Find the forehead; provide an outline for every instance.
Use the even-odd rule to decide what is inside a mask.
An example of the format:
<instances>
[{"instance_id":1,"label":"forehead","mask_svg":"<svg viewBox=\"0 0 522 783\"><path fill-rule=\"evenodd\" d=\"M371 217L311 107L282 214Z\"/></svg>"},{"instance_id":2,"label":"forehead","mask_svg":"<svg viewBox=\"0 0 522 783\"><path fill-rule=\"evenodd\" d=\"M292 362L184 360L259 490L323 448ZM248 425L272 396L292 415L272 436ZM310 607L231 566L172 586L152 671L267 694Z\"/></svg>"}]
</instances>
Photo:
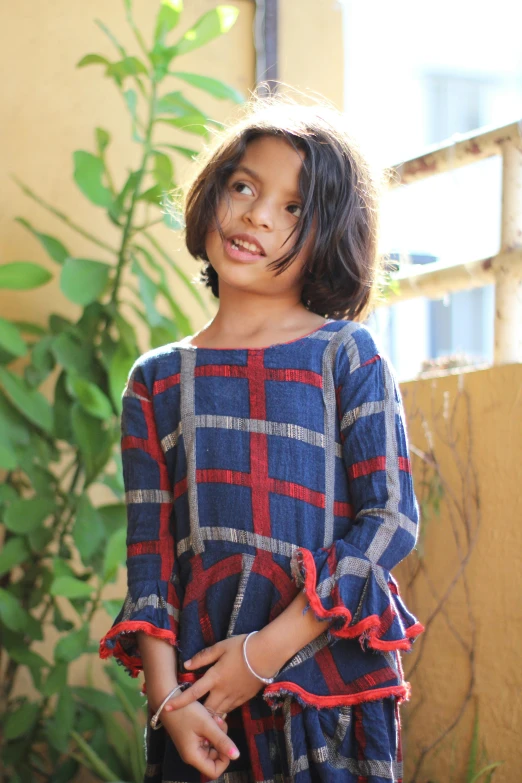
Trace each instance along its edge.
<instances>
[{"instance_id":1,"label":"forehead","mask_svg":"<svg viewBox=\"0 0 522 783\"><path fill-rule=\"evenodd\" d=\"M293 187L297 186L302 166L304 155L301 151L292 146L289 142L282 138L267 135L254 139L247 144L245 152L238 164L238 168L245 166L255 173L260 180L271 179L283 180L287 182L291 180Z\"/></svg>"}]
</instances>

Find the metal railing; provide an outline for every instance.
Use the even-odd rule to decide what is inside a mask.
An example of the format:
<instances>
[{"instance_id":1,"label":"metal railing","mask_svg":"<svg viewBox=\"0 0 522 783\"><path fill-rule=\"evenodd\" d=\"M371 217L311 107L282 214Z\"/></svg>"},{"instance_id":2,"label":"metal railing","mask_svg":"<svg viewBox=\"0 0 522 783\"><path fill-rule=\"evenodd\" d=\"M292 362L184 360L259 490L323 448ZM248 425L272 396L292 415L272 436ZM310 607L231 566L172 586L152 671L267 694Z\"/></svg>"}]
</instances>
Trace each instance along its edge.
<instances>
[{"instance_id":1,"label":"metal railing","mask_svg":"<svg viewBox=\"0 0 522 783\"><path fill-rule=\"evenodd\" d=\"M498 254L489 258L458 264L435 262L425 266L410 265L391 276L398 284L397 290L391 293L384 304L392 304L416 297L441 298L450 293L495 284L494 359L494 364L522 362L522 120L505 126L461 136L458 141L449 143L431 150L419 157L406 161L391 169L390 187L402 186L497 155L502 155L502 195L501 244Z\"/></svg>"}]
</instances>

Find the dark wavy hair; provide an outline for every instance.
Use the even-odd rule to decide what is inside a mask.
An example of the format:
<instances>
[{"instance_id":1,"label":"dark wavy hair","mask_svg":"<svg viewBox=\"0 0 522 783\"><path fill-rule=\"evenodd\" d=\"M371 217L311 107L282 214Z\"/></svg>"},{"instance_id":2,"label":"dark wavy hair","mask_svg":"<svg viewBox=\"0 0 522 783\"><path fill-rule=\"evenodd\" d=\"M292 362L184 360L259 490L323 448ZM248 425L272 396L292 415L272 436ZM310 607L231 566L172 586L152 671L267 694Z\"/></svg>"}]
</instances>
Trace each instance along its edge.
<instances>
[{"instance_id":1,"label":"dark wavy hair","mask_svg":"<svg viewBox=\"0 0 522 783\"><path fill-rule=\"evenodd\" d=\"M219 298L219 278L207 256L205 247L208 229L212 224L223 234L217 218L218 205L227 194L227 183L242 159L249 142L264 136L274 136L285 140L305 156L298 181L303 208L294 230L295 241L291 249L271 264L278 274L291 264L310 236L310 248L303 272L302 301L309 310L322 316L359 320L366 315L378 285L379 262L377 249L378 235L378 202L382 180L372 174L369 164L355 140L346 132L346 120L331 107L322 105L305 106L281 97L254 98L248 105L242 119L222 133L217 146L208 151L187 194L185 206L186 246L193 257L204 261L202 279Z\"/></svg>"}]
</instances>

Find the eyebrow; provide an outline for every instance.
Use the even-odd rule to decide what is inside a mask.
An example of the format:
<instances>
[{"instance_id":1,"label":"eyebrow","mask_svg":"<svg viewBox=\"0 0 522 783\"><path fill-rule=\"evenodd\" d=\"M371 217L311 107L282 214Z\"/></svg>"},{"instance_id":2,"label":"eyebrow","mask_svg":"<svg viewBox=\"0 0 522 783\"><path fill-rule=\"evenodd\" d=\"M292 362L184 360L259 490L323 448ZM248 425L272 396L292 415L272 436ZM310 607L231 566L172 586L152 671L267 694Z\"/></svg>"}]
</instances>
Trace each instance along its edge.
<instances>
[{"instance_id":1,"label":"eyebrow","mask_svg":"<svg viewBox=\"0 0 522 783\"><path fill-rule=\"evenodd\" d=\"M262 182L262 179L260 175L252 169L242 164L239 164L232 174L242 172L248 175L257 182ZM301 198L300 191L292 189L287 192L289 196L297 198Z\"/></svg>"}]
</instances>

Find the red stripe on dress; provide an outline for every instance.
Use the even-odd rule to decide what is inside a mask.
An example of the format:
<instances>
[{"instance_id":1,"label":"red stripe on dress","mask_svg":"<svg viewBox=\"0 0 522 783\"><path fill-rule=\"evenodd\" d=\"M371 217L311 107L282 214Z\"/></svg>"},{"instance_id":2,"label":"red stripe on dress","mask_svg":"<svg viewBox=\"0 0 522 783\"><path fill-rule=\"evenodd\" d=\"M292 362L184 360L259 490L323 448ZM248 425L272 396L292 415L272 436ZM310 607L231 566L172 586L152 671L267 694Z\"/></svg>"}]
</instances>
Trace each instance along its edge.
<instances>
[{"instance_id":1,"label":"red stripe on dress","mask_svg":"<svg viewBox=\"0 0 522 783\"><path fill-rule=\"evenodd\" d=\"M160 380L156 381L153 386L153 396L157 394L161 393L172 387L180 384L180 373L177 373Z\"/></svg>"},{"instance_id":2,"label":"red stripe on dress","mask_svg":"<svg viewBox=\"0 0 522 783\"><path fill-rule=\"evenodd\" d=\"M312 371L295 369L283 369L269 368L265 370L265 379L271 381L297 382L313 386L318 388L322 388L322 375Z\"/></svg>"},{"instance_id":3,"label":"red stripe on dress","mask_svg":"<svg viewBox=\"0 0 522 783\"><path fill-rule=\"evenodd\" d=\"M282 495L288 496L298 500L301 500L317 507L321 508L325 508L325 499L324 494L313 490L301 485L277 479L269 479L269 491Z\"/></svg>"},{"instance_id":4,"label":"red stripe on dress","mask_svg":"<svg viewBox=\"0 0 522 783\"><path fill-rule=\"evenodd\" d=\"M270 487L268 471L268 440L266 434L250 432L250 458L252 517L254 533L269 537L271 533L269 496ZM250 410L249 414L252 419L266 420L266 405L264 351L250 350L248 354L249 386Z\"/></svg>"},{"instance_id":5,"label":"red stripe on dress","mask_svg":"<svg viewBox=\"0 0 522 783\"><path fill-rule=\"evenodd\" d=\"M251 486L251 475L243 472L224 469L198 469L196 472L196 483L222 483L243 486Z\"/></svg>"},{"instance_id":6,"label":"red stripe on dress","mask_svg":"<svg viewBox=\"0 0 522 783\"><path fill-rule=\"evenodd\" d=\"M169 580L172 574L174 563L174 545L170 529L170 521L172 509L172 502L159 504L159 516L160 520L159 531L159 541L163 543L160 554L161 562L160 578L165 581ZM150 449L149 453L154 453L159 472L159 490L170 493L171 489L165 457L160 444L157 432L153 409L150 403L142 401L141 405L146 424Z\"/></svg>"},{"instance_id":7,"label":"red stripe on dress","mask_svg":"<svg viewBox=\"0 0 522 783\"><path fill-rule=\"evenodd\" d=\"M160 541L156 540L151 541L147 541L131 544L127 548L127 557L131 558L135 556L146 554L160 554Z\"/></svg>"},{"instance_id":8,"label":"red stripe on dress","mask_svg":"<svg viewBox=\"0 0 522 783\"><path fill-rule=\"evenodd\" d=\"M343 516L352 519L354 515L353 512L353 507L348 503L340 501L334 501L334 516Z\"/></svg>"},{"instance_id":9,"label":"red stripe on dress","mask_svg":"<svg viewBox=\"0 0 522 783\"><path fill-rule=\"evenodd\" d=\"M408 473L411 473L411 463L409 458L407 458L399 456L398 460L399 466L399 470L401 470Z\"/></svg>"},{"instance_id":10,"label":"red stripe on dress","mask_svg":"<svg viewBox=\"0 0 522 783\"><path fill-rule=\"evenodd\" d=\"M196 367L194 373L195 377L222 377L243 378L247 377L247 368L243 366L237 365L217 364L219 365L202 365Z\"/></svg>"},{"instance_id":11,"label":"red stripe on dress","mask_svg":"<svg viewBox=\"0 0 522 783\"><path fill-rule=\"evenodd\" d=\"M328 647L325 647L315 654L315 660L320 669L327 686L328 693L341 693L346 692L346 685L339 672L331 651Z\"/></svg>"},{"instance_id":12,"label":"red stripe on dress","mask_svg":"<svg viewBox=\"0 0 522 783\"><path fill-rule=\"evenodd\" d=\"M373 363L380 360L382 358L378 355L375 355L375 356L365 362L360 366L363 367L364 367Z\"/></svg>"},{"instance_id":13,"label":"red stripe on dress","mask_svg":"<svg viewBox=\"0 0 522 783\"><path fill-rule=\"evenodd\" d=\"M381 456L366 460L356 463L350 466L348 473L350 480L376 472L386 470L386 456Z\"/></svg>"},{"instance_id":14,"label":"red stripe on dress","mask_svg":"<svg viewBox=\"0 0 522 783\"><path fill-rule=\"evenodd\" d=\"M176 500L181 496L187 492L188 488L188 478L184 476L184 478L177 482L174 487L174 500Z\"/></svg>"}]
</instances>

